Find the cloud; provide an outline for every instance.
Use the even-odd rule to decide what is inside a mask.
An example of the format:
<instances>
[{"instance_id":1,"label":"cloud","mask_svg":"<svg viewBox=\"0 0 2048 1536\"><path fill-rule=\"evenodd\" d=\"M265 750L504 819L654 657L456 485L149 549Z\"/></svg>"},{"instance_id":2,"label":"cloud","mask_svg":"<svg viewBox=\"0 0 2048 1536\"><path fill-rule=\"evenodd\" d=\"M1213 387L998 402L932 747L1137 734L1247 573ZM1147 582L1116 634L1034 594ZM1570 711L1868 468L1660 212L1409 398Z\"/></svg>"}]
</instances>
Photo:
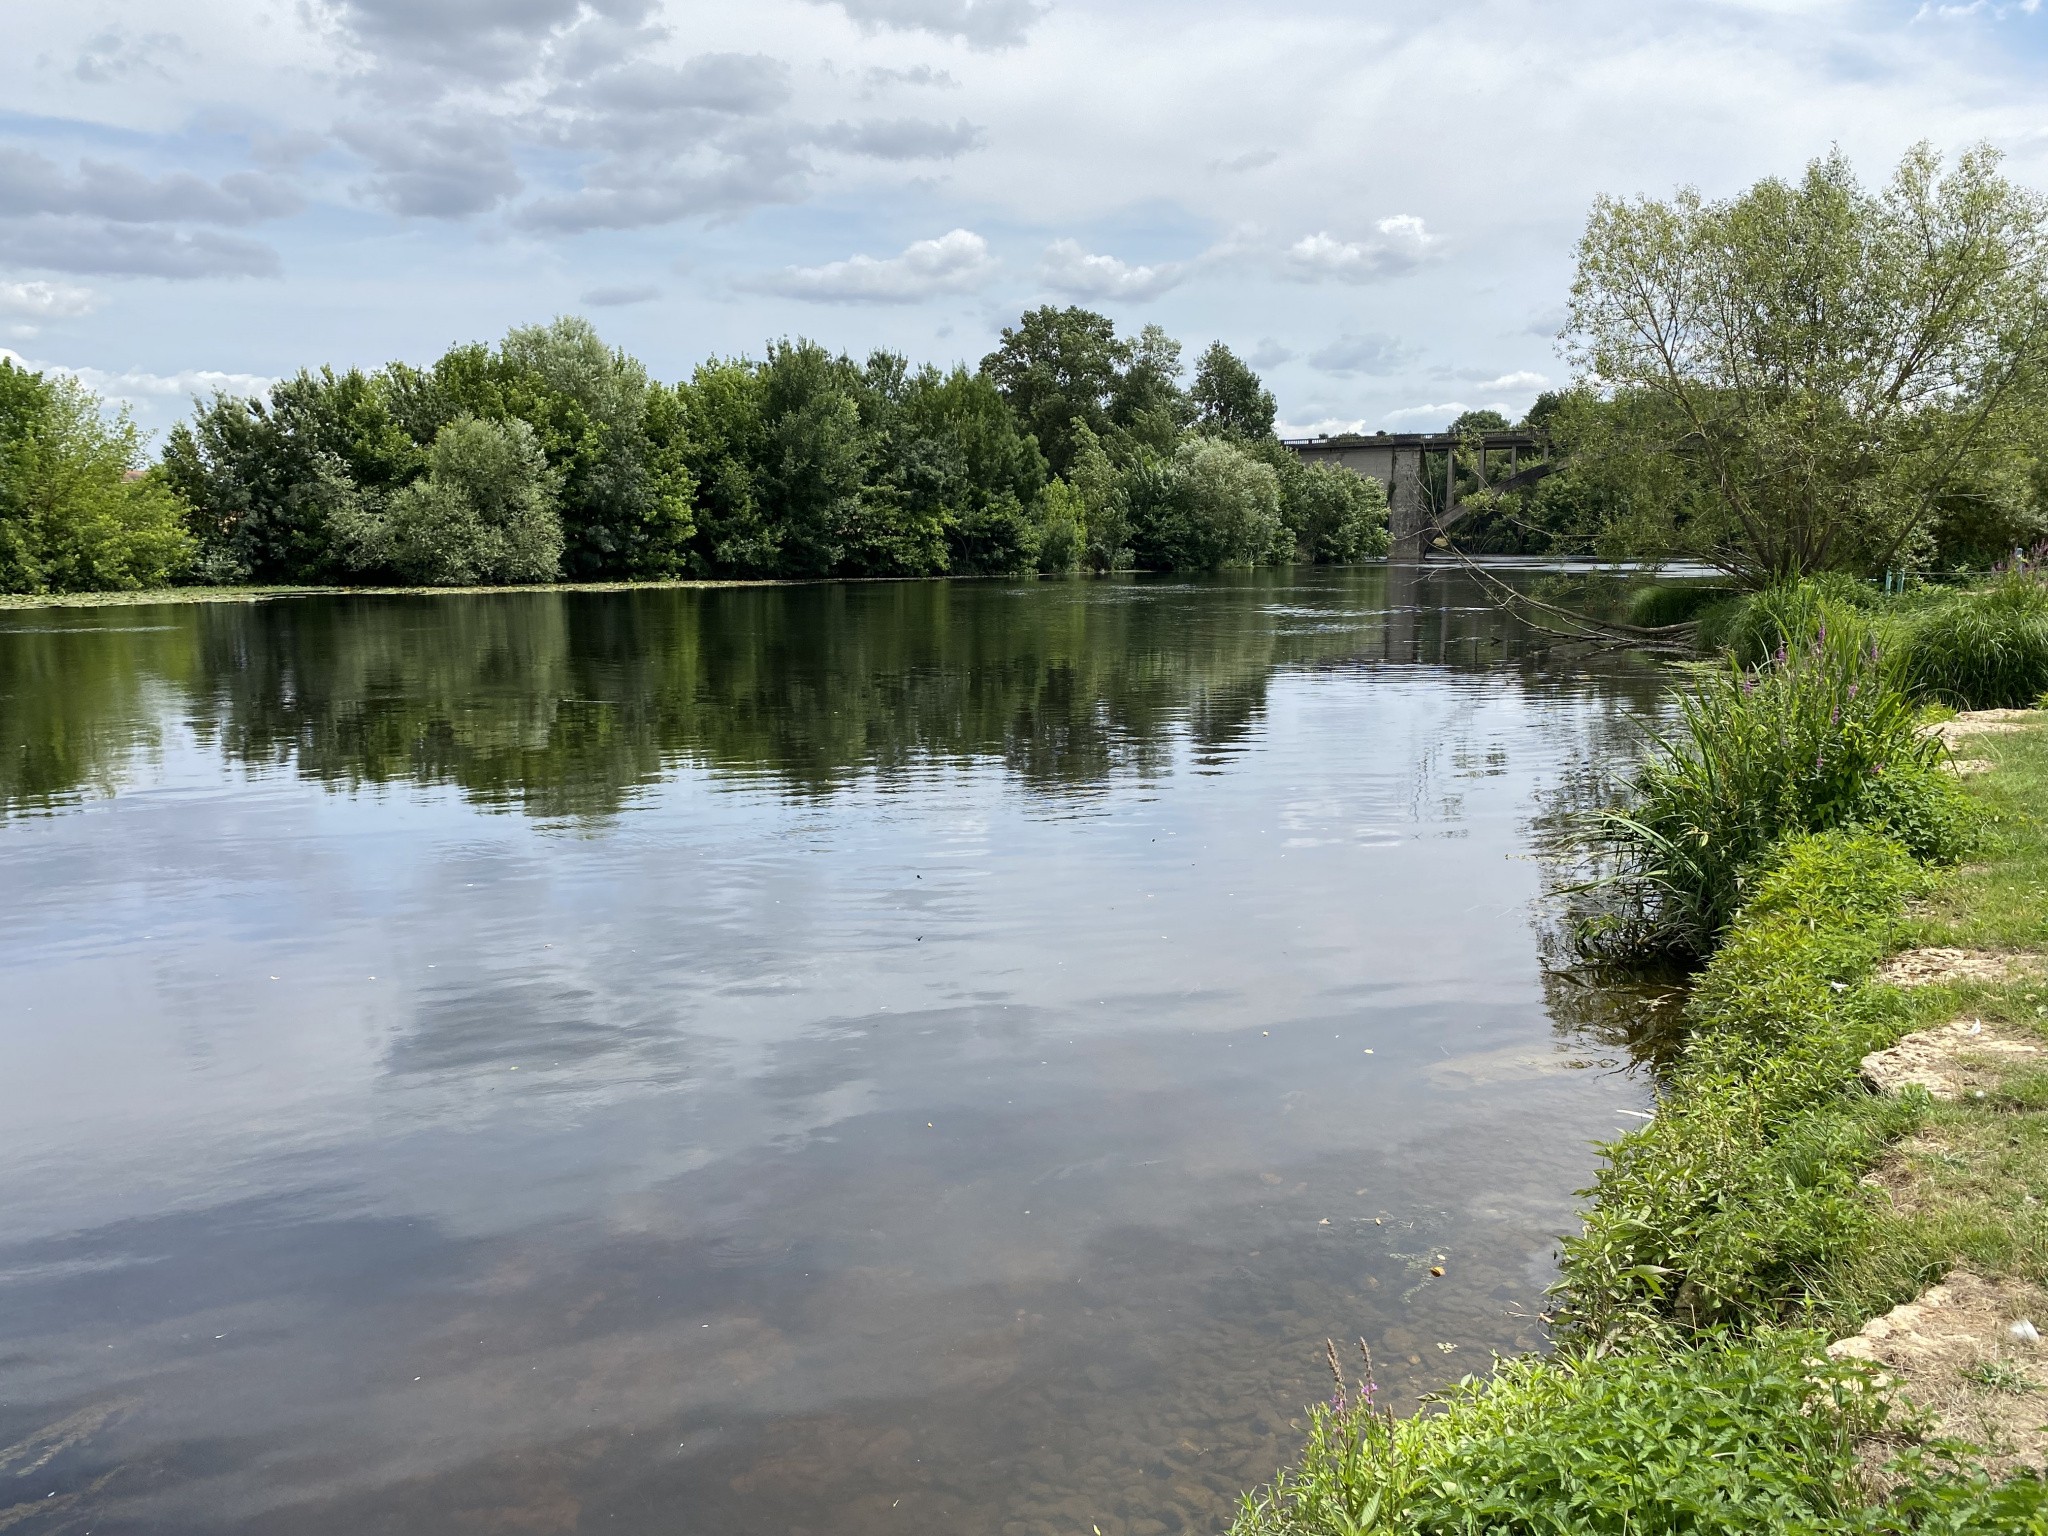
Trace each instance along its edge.
<instances>
[{"instance_id":1,"label":"cloud","mask_svg":"<svg viewBox=\"0 0 2048 1536\"><path fill-rule=\"evenodd\" d=\"M1256 149L1210 161L1210 169L1215 172L1242 173L1261 169L1274 163L1280 158L1278 150L1269 149Z\"/></svg>"},{"instance_id":2,"label":"cloud","mask_svg":"<svg viewBox=\"0 0 2048 1536\"><path fill-rule=\"evenodd\" d=\"M1046 250L1039 273L1043 283L1068 296L1097 300L1121 299L1144 300L1163 294L1186 279L1187 264L1132 265L1109 255L1089 254L1077 241L1066 239L1055 243Z\"/></svg>"},{"instance_id":3,"label":"cloud","mask_svg":"<svg viewBox=\"0 0 2048 1536\"><path fill-rule=\"evenodd\" d=\"M669 158L653 155L615 156L588 169L584 186L572 193L537 199L515 211L514 222L527 229L564 233L655 226L690 218L707 219L730 216L768 203L797 201L807 189L810 168L791 139L773 131L729 137L693 148L685 147Z\"/></svg>"},{"instance_id":4,"label":"cloud","mask_svg":"<svg viewBox=\"0 0 2048 1536\"><path fill-rule=\"evenodd\" d=\"M758 291L817 302L889 304L913 303L935 295L967 292L981 287L999 266L983 237L965 229L955 229L942 237L914 242L896 257L882 258L861 255L815 267L792 267L751 280L745 285Z\"/></svg>"},{"instance_id":5,"label":"cloud","mask_svg":"<svg viewBox=\"0 0 2048 1536\"><path fill-rule=\"evenodd\" d=\"M1273 338L1264 338L1251 350L1245 354L1245 360L1256 368L1269 368L1278 366L1293 360L1297 354L1289 347Z\"/></svg>"},{"instance_id":6,"label":"cloud","mask_svg":"<svg viewBox=\"0 0 2048 1536\"><path fill-rule=\"evenodd\" d=\"M0 313L23 317L36 321L82 317L97 307L97 297L92 290L74 285L36 281L0 282Z\"/></svg>"},{"instance_id":7,"label":"cloud","mask_svg":"<svg viewBox=\"0 0 2048 1536\"><path fill-rule=\"evenodd\" d=\"M1342 242L1326 232L1306 236L1288 249L1283 260L1284 271L1299 281L1377 282L1412 270L1427 260L1441 241L1427 231L1423 219L1402 213L1378 220L1375 237L1357 242Z\"/></svg>"},{"instance_id":8,"label":"cloud","mask_svg":"<svg viewBox=\"0 0 2048 1536\"><path fill-rule=\"evenodd\" d=\"M1527 370L1513 371L1496 376L1488 376L1478 370L1466 370L1458 376L1473 381L1478 389L1493 392L1525 392L1540 391L1550 386L1551 380L1544 374Z\"/></svg>"},{"instance_id":9,"label":"cloud","mask_svg":"<svg viewBox=\"0 0 2048 1536\"><path fill-rule=\"evenodd\" d=\"M821 142L839 150L883 160L949 159L980 146L985 137L982 129L962 118L951 125L927 120L906 118L835 124L821 135Z\"/></svg>"},{"instance_id":10,"label":"cloud","mask_svg":"<svg viewBox=\"0 0 2048 1536\"><path fill-rule=\"evenodd\" d=\"M580 302L590 307L624 307L652 301L661 297L661 289L653 286L609 286L594 288L583 293L580 297Z\"/></svg>"},{"instance_id":11,"label":"cloud","mask_svg":"<svg viewBox=\"0 0 2048 1536\"><path fill-rule=\"evenodd\" d=\"M872 67L865 70L862 77L868 94L901 86L943 89L956 89L960 83L949 71L935 69L926 63L906 68Z\"/></svg>"},{"instance_id":12,"label":"cloud","mask_svg":"<svg viewBox=\"0 0 2048 1536\"><path fill-rule=\"evenodd\" d=\"M295 192L276 178L257 172L236 172L215 183L182 171L156 179L125 165L85 159L70 173L45 156L24 150L0 146L0 216L86 215L123 223L191 222L237 226L296 212L303 204Z\"/></svg>"},{"instance_id":13,"label":"cloud","mask_svg":"<svg viewBox=\"0 0 2048 1536\"><path fill-rule=\"evenodd\" d=\"M81 50L71 72L76 79L91 84L110 83L140 70L168 79L169 73L162 61L183 55L188 52L182 40L171 34L156 31L128 37L109 27L88 40Z\"/></svg>"},{"instance_id":14,"label":"cloud","mask_svg":"<svg viewBox=\"0 0 2048 1536\"><path fill-rule=\"evenodd\" d=\"M182 231L156 226L120 224L105 220L40 216L23 220L0 220L0 261L12 266L90 275L125 275L188 279L281 275L282 265L276 251L262 243L205 230Z\"/></svg>"},{"instance_id":15,"label":"cloud","mask_svg":"<svg viewBox=\"0 0 2048 1536\"><path fill-rule=\"evenodd\" d=\"M373 166L373 176L357 190L390 211L404 216L459 218L485 212L518 193L524 185L500 125L485 121L357 123L341 125L336 136Z\"/></svg>"},{"instance_id":16,"label":"cloud","mask_svg":"<svg viewBox=\"0 0 2048 1536\"><path fill-rule=\"evenodd\" d=\"M334 0L320 13L362 58L370 81L386 94L431 98L446 94L453 83L500 84L529 76L544 64L553 64L560 75L583 73L629 57L666 34L667 29L650 19L656 7L647 0Z\"/></svg>"},{"instance_id":17,"label":"cloud","mask_svg":"<svg viewBox=\"0 0 2048 1536\"><path fill-rule=\"evenodd\" d=\"M10 349L0 348L1 356L30 371L72 377L103 396L140 403L152 400L183 399L220 393L245 396L265 395L277 381L272 377L255 374L194 369L167 375L133 369L116 372L90 367L77 367L28 360Z\"/></svg>"},{"instance_id":18,"label":"cloud","mask_svg":"<svg viewBox=\"0 0 2048 1536\"><path fill-rule=\"evenodd\" d=\"M1432 431L1444 429L1459 416L1470 410L1491 409L1512 420L1516 413L1511 405L1505 402L1491 402L1426 404L1396 409L1385 414L1384 421L1387 428L1414 431Z\"/></svg>"},{"instance_id":19,"label":"cloud","mask_svg":"<svg viewBox=\"0 0 2048 1536\"><path fill-rule=\"evenodd\" d=\"M836 4L852 19L868 30L883 28L906 31L920 31L982 49L1002 49L1020 45L1047 8L1035 0L813 0L820 4Z\"/></svg>"},{"instance_id":20,"label":"cloud","mask_svg":"<svg viewBox=\"0 0 2048 1536\"><path fill-rule=\"evenodd\" d=\"M761 116L788 103L793 93L788 64L763 54L726 52L698 55L677 66L636 59L559 86L548 98L551 105L576 109L604 119L669 118L676 114L708 114L727 117Z\"/></svg>"},{"instance_id":21,"label":"cloud","mask_svg":"<svg viewBox=\"0 0 2048 1536\"><path fill-rule=\"evenodd\" d=\"M1397 371L1413 357L1411 351L1396 338L1376 333L1342 335L1308 356L1308 362L1322 371L1339 374L1386 375Z\"/></svg>"}]
</instances>

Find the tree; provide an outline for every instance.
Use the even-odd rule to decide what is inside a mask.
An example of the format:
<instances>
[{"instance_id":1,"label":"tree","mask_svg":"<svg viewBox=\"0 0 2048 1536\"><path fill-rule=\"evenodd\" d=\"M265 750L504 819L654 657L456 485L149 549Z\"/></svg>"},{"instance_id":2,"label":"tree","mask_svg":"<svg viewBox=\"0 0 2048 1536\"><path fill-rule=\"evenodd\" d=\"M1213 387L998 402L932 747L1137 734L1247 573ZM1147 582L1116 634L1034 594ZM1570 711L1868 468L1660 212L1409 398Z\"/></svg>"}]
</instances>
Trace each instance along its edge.
<instances>
[{"instance_id":1,"label":"tree","mask_svg":"<svg viewBox=\"0 0 2048 1536\"><path fill-rule=\"evenodd\" d=\"M1812 163L1796 185L1771 178L1722 203L1686 189L1669 201L1598 199L1580 244L1567 333L1570 355L1583 380L1621 407L1594 437L1621 477L1641 481L1629 502L1639 525L1656 523L1669 550L1699 555L1753 585L1828 568L1874 568L1928 548L1944 502L1972 472L1973 458L2000 435L2048 351L2048 202L2002 179L1990 148L1969 151L1950 169L1924 144L1909 152L1884 191L1864 191L1839 151Z\"/></svg>"},{"instance_id":2,"label":"tree","mask_svg":"<svg viewBox=\"0 0 2048 1536\"><path fill-rule=\"evenodd\" d=\"M1253 565L1286 558L1291 542L1279 517L1279 480L1275 471L1237 446L1221 439L1195 437L1182 442L1169 461L1144 452L1125 475L1125 493L1130 509L1132 542L1138 563L1147 568L1201 571L1236 565Z\"/></svg>"},{"instance_id":3,"label":"tree","mask_svg":"<svg viewBox=\"0 0 2048 1536\"><path fill-rule=\"evenodd\" d=\"M217 394L168 435L163 466L170 483L190 504L199 545L198 574L216 582L301 583L336 579L348 570L334 543L335 521L359 509L365 494L374 499L410 481L425 467L425 452L391 411L381 378L325 368L278 382L266 401Z\"/></svg>"},{"instance_id":4,"label":"tree","mask_svg":"<svg viewBox=\"0 0 2048 1536\"><path fill-rule=\"evenodd\" d=\"M1346 564L1386 553L1390 546L1387 497L1380 481L1329 463L1303 464L1291 455L1292 463L1280 472L1280 518L1290 534L1294 557L1313 563Z\"/></svg>"},{"instance_id":5,"label":"tree","mask_svg":"<svg viewBox=\"0 0 2048 1536\"><path fill-rule=\"evenodd\" d=\"M559 575L564 542L557 499L558 474L549 468L531 427L517 418L497 422L465 414L444 425L435 436L426 475L399 489L374 508L358 502L341 513L335 537L359 570L389 570L406 582L431 585L506 584L551 581Z\"/></svg>"},{"instance_id":6,"label":"tree","mask_svg":"<svg viewBox=\"0 0 2048 1536\"><path fill-rule=\"evenodd\" d=\"M1273 395L1264 388L1258 375L1221 341L1212 343L1198 362L1195 381L1190 392L1197 427L1208 432L1243 439L1257 439L1272 435L1277 410Z\"/></svg>"},{"instance_id":7,"label":"tree","mask_svg":"<svg viewBox=\"0 0 2048 1536\"><path fill-rule=\"evenodd\" d=\"M1079 448L1073 425L1077 420L1099 436L1111 428L1110 409L1133 349L1117 338L1111 319L1081 308L1044 306L1024 314L1016 327L1002 330L999 347L982 360L979 371L997 387L1026 432L1031 433L1055 474L1066 475Z\"/></svg>"},{"instance_id":8,"label":"tree","mask_svg":"<svg viewBox=\"0 0 2048 1536\"><path fill-rule=\"evenodd\" d=\"M140 473L143 439L124 411L108 418L98 397L75 380L32 372L0 357L0 591L36 593L91 590L130 590L166 584L187 570L195 545L184 524L184 505L159 472Z\"/></svg>"}]
</instances>

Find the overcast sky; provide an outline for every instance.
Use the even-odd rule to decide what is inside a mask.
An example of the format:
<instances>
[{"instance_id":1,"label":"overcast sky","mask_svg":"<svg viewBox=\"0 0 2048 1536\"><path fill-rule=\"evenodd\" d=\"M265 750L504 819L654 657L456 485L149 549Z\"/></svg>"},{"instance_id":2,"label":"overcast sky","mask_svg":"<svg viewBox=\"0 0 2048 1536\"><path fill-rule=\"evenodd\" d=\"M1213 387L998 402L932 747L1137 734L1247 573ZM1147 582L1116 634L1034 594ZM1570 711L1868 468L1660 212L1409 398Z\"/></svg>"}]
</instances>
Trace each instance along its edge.
<instances>
[{"instance_id":1,"label":"overcast sky","mask_svg":"<svg viewBox=\"0 0 2048 1536\"><path fill-rule=\"evenodd\" d=\"M1092 305L1130 329L1157 320L1195 351L1220 336L1264 371L1292 428L1433 428L1472 404L1518 412L1563 372L1553 348L1575 237L1595 193L1728 192L1841 144L1873 181L1915 140L1998 145L2016 179L2048 189L2048 18L2039 3L1920 4L1915 0L1264 0L420 0L150 0L150 4L4 0L10 83L0 120L0 346L131 399L152 427L176 419L195 389L252 388L305 365L427 361L450 343L577 311L665 378L786 334L972 364L1024 307L1048 301Z\"/></svg>"}]
</instances>

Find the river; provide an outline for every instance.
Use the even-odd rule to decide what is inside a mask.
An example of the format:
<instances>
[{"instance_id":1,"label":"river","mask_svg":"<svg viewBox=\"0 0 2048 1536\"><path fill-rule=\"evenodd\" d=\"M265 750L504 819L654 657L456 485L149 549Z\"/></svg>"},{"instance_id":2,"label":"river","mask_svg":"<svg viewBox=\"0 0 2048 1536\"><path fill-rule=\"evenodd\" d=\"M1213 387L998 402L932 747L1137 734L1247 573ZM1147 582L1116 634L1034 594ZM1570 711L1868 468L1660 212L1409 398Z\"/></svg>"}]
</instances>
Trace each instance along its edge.
<instances>
[{"instance_id":1,"label":"river","mask_svg":"<svg viewBox=\"0 0 2048 1536\"><path fill-rule=\"evenodd\" d=\"M1382 568L1223 577L329 599L0 612L0 1522L11 1534L520 1532L1035 1536L1213 1531L1298 1445L1303 1404L1328 1394L1323 1339L1368 1339L1398 1402L1545 1339L1536 1313L1595 1151L1649 1101L1585 989L1546 968L1551 823L1621 756L1667 679L1646 659L1557 646L1495 610L1467 575Z\"/></svg>"}]
</instances>

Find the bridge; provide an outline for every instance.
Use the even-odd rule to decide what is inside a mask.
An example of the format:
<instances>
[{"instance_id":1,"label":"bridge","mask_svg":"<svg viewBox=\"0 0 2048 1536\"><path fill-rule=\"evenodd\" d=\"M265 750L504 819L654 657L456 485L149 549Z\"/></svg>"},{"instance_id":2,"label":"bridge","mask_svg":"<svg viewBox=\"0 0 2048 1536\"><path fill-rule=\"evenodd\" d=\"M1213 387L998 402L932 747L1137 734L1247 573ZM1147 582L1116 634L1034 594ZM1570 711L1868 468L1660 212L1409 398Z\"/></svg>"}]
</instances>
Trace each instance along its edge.
<instances>
[{"instance_id":1,"label":"bridge","mask_svg":"<svg viewBox=\"0 0 2048 1536\"><path fill-rule=\"evenodd\" d=\"M1480 433L1351 434L1282 440L1306 463L1330 462L1380 481L1388 495L1391 559L1416 562L1425 556L1435 535L1447 531L1471 510L1456 497L1456 452L1467 449L1477 454L1481 481L1491 489L1520 489L1551 471L1548 462L1521 471L1517 461L1523 452L1548 454L1548 444L1537 432L1511 430ZM1424 479L1425 455L1443 456L1441 511L1431 507ZM1503 479L1488 481L1488 456L1505 452L1508 472Z\"/></svg>"}]
</instances>

